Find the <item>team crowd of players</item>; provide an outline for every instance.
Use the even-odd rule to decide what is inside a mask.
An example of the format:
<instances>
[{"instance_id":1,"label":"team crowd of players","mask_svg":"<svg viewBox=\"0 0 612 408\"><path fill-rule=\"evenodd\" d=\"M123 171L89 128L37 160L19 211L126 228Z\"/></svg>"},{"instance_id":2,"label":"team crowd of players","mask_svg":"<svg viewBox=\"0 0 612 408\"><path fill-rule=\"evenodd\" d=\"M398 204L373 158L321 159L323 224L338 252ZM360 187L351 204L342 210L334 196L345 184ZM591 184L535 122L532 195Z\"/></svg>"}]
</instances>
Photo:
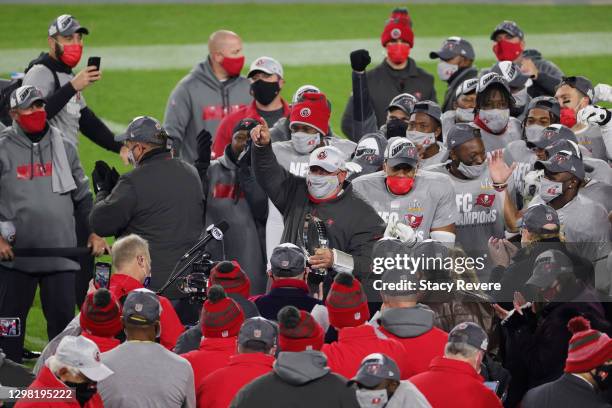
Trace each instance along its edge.
<instances>
[{"instance_id":1,"label":"team crowd of players","mask_svg":"<svg viewBox=\"0 0 612 408\"><path fill-rule=\"evenodd\" d=\"M514 21L503 21L490 33L496 65L478 70L473 46L463 38L449 37L429 57L438 61L437 76L449 85L439 104L432 77L409 56L415 40L408 11L396 8L384 25L380 43L387 55L375 68L366 49L351 52L352 90L342 117L342 133L329 127L332 108L322 84L300 86L289 102L280 95L286 81L281 63L265 55L251 62L246 78L240 75L245 62L240 36L224 29L210 35L208 56L177 84L169 97L163 123L147 115L135 118L124 133L115 136L85 102L83 91L102 78L99 66L91 65L75 74L89 30L70 15L59 16L48 28L49 51L31 62L19 82L6 83L8 119L0 128L0 318L12 327L1 335L0 384L6 387L30 387L16 406L147 407L540 407L604 407L612 405L610 298L612 291L612 112L596 104L612 101L612 88L579 75L568 76L536 50L527 48L528 37ZM182 263L210 224L224 224L223 239L208 241L206 258L217 261L208 274L206 301L198 303L176 282L159 291ZM22 366L26 320L38 287L49 340L32 373ZM122 175L101 160L95 163L92 192L78 155L78 132L135 167ZM113 271L106 288L91 281L93 258L111 253ZM36 390L74 388L72 400L48 402ZM57 251L86 246L91 254L74 259ZM407 268L399 259L422 260ZM117 238L111 249L104 237Z\"/></svg>"}]
</instances>

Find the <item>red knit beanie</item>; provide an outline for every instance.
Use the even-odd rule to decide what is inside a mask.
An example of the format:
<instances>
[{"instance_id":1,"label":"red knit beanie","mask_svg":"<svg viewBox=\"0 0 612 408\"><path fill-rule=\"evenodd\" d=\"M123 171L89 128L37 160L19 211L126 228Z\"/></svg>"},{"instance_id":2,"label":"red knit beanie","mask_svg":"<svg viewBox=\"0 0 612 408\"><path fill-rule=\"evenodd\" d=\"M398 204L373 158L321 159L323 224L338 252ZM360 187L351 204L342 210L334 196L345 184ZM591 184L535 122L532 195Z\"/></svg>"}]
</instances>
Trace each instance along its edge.
<instances>
[{"instance_id":1,"label":"red knit beanie","mask_svg":"<svg viewBox=\"0 0 612 408\"><path fill-rule=\"evenodd\" d=\"M324 331L317 321L307 311L299 310L293 306L285 306L280 311L278 315L279 327L280 327L279 340L280 349L285 352L299 352L307 350L320 350L324 342Z\"/></svg>"},{"instance_id":2,"label":"red knit beanie","mask_svg":"<svg viewBox=\"0 0 612 408\"><path fill-rule=\"evenodd\" d=\"M235 261L224 261L219 263L212 268L208 285L218 285L222 286L226 293L235 293L240 295L247 299L250 297L250 281L248 277L242 269L238 262L234 260Z\"/></svg>"},{"instance_id":3,"label":"red knit beanie","mask_svg":"<svg viewBox=\"0 0 612 408\"><path fill-rule=\"evenodd\" d=\"M234 300L227 297L223 288L219 285L213 285L208 291L207 295L208 297L203 306L200 320L202 327L202 333L207 338L224 338L237 336L244 319L244 314L241 308Z\"/></svg>"},{"instance_id":4,"label":"red knit beanie","mask_svg":"<svg viewBox=\"0 0 612 408\"><path fill-rule=\"evenodd\" d=\"M323 93L304 93L302 96L302 101L292 105L290 116L290 127L294 124L301 124L310 126L316 129L324 136L329 132L329 121L331 113L326 97Z\"/></svg>"},{"instance_id":5,"label":"red knit beanie","mask_svg":"<svg viewBox=\"0 0 612 408\"><path fill-rule=\"evenodd\" d=\"M587 372L603 364L610 359L612 359L612 341L607 334L591 329L590 321L580 315L571 319L567 325L568 329L573 335L569 343L568 354L565 367L565 372L572 373L582 373Z\"/></svg>"},{"instance_id":6,"label":"red knit beanie","mask_svg":"<svg viewBox=\"0 0 612 408\"><path fill-rule=\"evenodd\" d=\"M335 278L330 290L326 299L326 306L328 310L330 324L337 329L348 327L356 327L368 321L370 316L366 296L359 281L354 278L351 274L345 273L339 273Z\"/></svg>"},{"instance_id":7,"label":"red knit beanie","mask_svg":"<svg viewBox=\"0 0 612 408\"><path fill-rule=\"evenodd\" d=\"M82 329L93 335L101 337L113 337L122 330L123 326L122 327L120 308L116 299L108 289L104 288L100 288L86 296L85 300L81 308L80 319L80 325Z\"/></svg>"},{"instance_id":8,"label":"red knit beanie","mask_svg":"<svg viewBox=\"0 0 612 408\"><path fill-rule=\"evenodd\" d=\"M412 23L407 10L396 8L392 13L385 26L381 36L381 43L383 47L392 40L400 39L410 44L411 49L414 47L414 34L412 30Z\"/></svg>"}]
</instances>

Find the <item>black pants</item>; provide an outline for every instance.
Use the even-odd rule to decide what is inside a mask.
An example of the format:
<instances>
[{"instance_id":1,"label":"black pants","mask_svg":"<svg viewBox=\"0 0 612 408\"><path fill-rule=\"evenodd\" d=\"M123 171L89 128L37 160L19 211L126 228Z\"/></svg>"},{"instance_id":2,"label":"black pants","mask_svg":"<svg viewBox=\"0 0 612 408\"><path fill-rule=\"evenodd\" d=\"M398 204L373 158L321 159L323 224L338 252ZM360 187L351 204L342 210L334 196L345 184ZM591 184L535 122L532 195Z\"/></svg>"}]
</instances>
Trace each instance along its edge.
<instances>
[{"instance_id":1,"label":"black pants","mask_svg":"<svg viewBox=\"0 0 612 408\"><path fill-rule=\"evenodd\" d=\"M80 309L84 301L89 286L89 282L94 276L94 256L84 256L79 259L80 271L77 271L75 279L75 292L76 306ZM89 234L87 224L77 218L76 220L76 224L77 246L82 247L86 247Z\"/></svg>"},{"instance_id":2,"label":"black pants","mask_svg":"<svg viewBox=\"0 0 612 408\"><path fill-rule=\"evenodd\" d=\"M47 324L47 337L52 339L61 332L74 317L75 293L75 271L63 271L38 274L30 274L8 268L0 267L0 318L21 318L21 332L19 337L0 337L0 346L8 358L16 362L21 362L22 358L27 318L28 313L33 302L37 288L40 284L40 297L43 311Z\"/></svg>"}]
</instances>

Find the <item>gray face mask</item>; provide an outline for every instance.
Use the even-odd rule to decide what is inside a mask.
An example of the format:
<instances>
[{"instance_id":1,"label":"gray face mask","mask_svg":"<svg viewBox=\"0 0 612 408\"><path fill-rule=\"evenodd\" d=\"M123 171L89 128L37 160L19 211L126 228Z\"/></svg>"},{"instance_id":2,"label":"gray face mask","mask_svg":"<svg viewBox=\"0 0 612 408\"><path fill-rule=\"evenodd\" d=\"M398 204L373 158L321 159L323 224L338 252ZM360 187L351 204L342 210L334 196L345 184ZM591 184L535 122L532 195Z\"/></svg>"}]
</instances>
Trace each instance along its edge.
<instances>
[{"instance_id":1,"label":"gray face mask","mask_svg":"<svg viewBox=\"0 0 612 408\"><path fill-rule=\"evenodd\" d=\"M531 125L525 128L525 136L528 142L534 142L539 139L541 135L543 130L545 129L543 126L539 125Z\"/></svg>"},{"instance_id":2,"label":"gray face mask","mask_svg":"<svg viewBox=\"0 0 612 408\"><path fill-rule=\"evenodd\" d=\"M427 133L416 131L407 131L406 136L409 140L416 144L421 145L426 148L436 143L436 137L434 132Z\"/></svg>"},{"instance_id":3,"label":"gray face mask","mask_svg":"<svg viewBox=\"0 0 612 408\"><path fill-rule=\"evenodd\" d=\"M388 394L386 389L379 390L357 389L356 392L356 396L358 403L361 408L381 408L386 406L388 402Z\"/></svg>"},{"instance_id":4,"label":"gray face mask","mask_svg":"<svg viewBox=\"0 0 612 408\"><path fill-rule=\"evenodd\" d=\"M456 111L456 121L464 123L471 122L474 120L474 115L473 108L457 108Z\"/></svg>"},{"instance_id":5,"label":"gray face mask","mask_svg":"<svg viewBox=\"0 0 612 408\"><path fill-rule=\"evenodd\" d=\"M510 113L509 109L493 109L489 110L479 110L479 117L484 124L494 133L498 133L503 131L507 125L510 117Z\"/></svg>"},{"instance_id":6,"label":"gray face mask","mask_svg":"<svg viewBox=\"0 0 612 408\"><path fill-rule=\"evenodd\" d=\"M338 188L339 184L338 175L315 175L308 173L306 177L307 187L310 195L318 199L323 199L328 197Z\"/></svg>"},{"instance_id":7,"label":"gray face mask","mask_svg":"<svg viewBox=\"0 0 612 408\"><path fill-rule=\"evenodd\" d=\"M559 182L551 181L545 177L541 178L539 194L543 201L547 203L551 202L553 200L559 196L563 193L563 183Z\"/></svg>"},{"instance_id":8,"label":"gray face mask","mask_svg":"<svg viewBox=\"0 0 612 408\"><path fill-rule=\"evenodd\" d=\"M458 169L463 175L470 179L475 179L482 175L486 167L486 161L478 165L469 165L471 166L466 165L462 162L459 163Z\"/></svg>"},{"instance_id":9,"label":"gray face mask","mask_svg":"<svg viewBox=\"0 0 612 408\"><path fill-rule=\"evenodd\" d=\"M292 145L297 152L301 154L308 154L312 152L320 143L320 133L312 134L304 132L292 132L291 137Z\"/></svg>"}]
</instances>

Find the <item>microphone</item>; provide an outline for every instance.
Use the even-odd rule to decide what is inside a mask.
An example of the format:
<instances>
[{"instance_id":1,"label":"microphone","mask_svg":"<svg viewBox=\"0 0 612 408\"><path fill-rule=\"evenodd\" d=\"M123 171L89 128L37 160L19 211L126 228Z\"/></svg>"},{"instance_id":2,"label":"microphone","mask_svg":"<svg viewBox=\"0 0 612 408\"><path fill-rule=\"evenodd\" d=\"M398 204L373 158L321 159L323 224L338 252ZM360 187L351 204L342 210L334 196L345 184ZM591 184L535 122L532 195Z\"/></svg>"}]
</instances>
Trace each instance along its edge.
<instances>
[{"instance_id":1,"label":"microphone","mask_svg":"<svg viewBox=\"0 0 612 408\"><path fill-rule=\"evenodd\" d=\"M207 234L182 256L181 261L188 258L198 251L212 240L222 241L224 234L229 228L229 224L225 221L221 221L216 225L212 224L206 228Z\"/></svg>"}]
</instances>

